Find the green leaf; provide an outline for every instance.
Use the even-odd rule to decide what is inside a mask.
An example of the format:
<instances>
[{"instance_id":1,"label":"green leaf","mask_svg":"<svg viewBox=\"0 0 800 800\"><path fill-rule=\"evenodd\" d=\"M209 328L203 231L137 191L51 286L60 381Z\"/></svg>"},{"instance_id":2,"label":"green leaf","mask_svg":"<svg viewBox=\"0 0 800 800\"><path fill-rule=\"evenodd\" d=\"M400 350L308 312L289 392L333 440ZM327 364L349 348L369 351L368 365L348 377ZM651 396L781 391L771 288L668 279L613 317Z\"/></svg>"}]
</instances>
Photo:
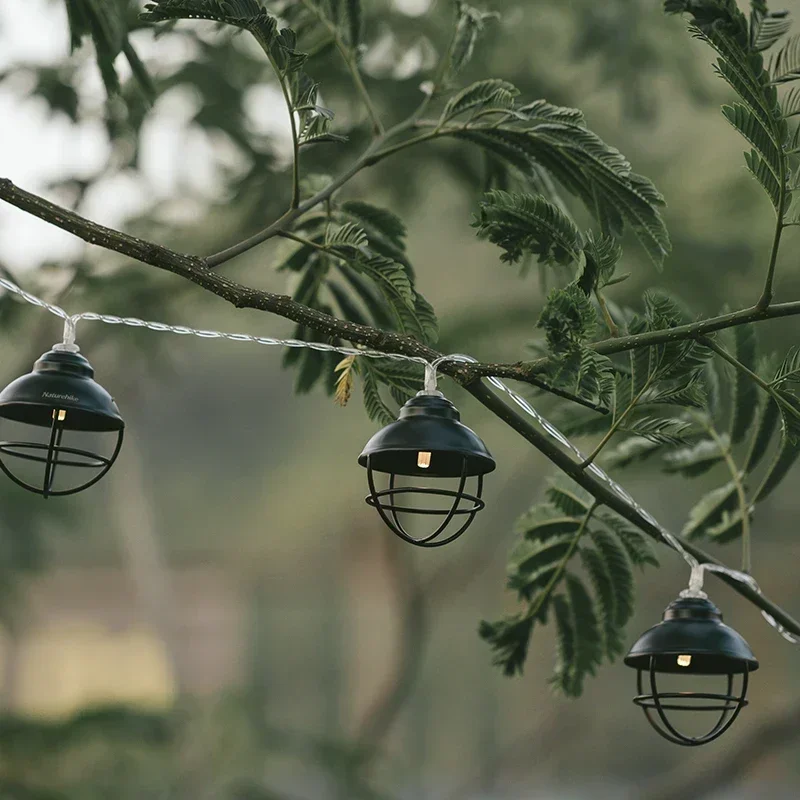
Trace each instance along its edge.
<instances>
[{"instance_id":1,"label":"green leaf","mask_svg":"<svg viewBox=\"0 0 800 800\"><path fill-rule=\"evenodd\" d=\"M544 99L540 99L515 109L515 114L518 118L533 122L540 121L548 121L581 126L585 126L585 120L583 112L578 109L553 105Z\"/></svg>"},{"instance_id":2,"label":"green leaf","mask_svg":"<svg viewBox=\"0 0 800 800\"><path fill-rule=\"evenodd\" d=\"M627 553L628 557L633 565L642 568L648 565L658 567L659 563L650 539L637 529L632 526L620 517L613 513L600 511L596 515L603 523L617 538Z\"/></svg>"},{"instance_id":3,"label":"green leaf","mask_svg":"<svg viewBox=\"0 0 800 800\"><path fill-rule=\"evenodd\" d=\"M800 383L800 348L796 347L791 347L776 372L772 385L777 386L787 383Z\"/></svg>"},{"instance_id":4,"label":"green leaf","mask_svg":"<svg viewBox=\"0 0 800 800\"><path fill-rule=\"evenodd\" d=\"M780 448L753 499L754 503L760 502L767 498L778 486L786 476L800 455L800 400L787 392L781 390L777 390L784 403L790 405L789 410L781 404L782 435Z\"/></svg>"},{"instance_id":5,"label":"green leaf","mask_svg":"<svg viewBox=\"0 0 800 800\"><path fill-rule=\"evenodd\" d=\"M759 399L758 387L752 379L741 371L737 369L734 376L732 410L730 429L730 438L733 443L739 443L744 437L751 426L757 412ZM737 360L751 371L756 370L757 356L757 341L754 325L742 325L734 328L735 344L734 354Z\"/></svg>"},{"instance_id":6,"label":"green leaf","mask_svg":"<svg viewBox=\"0 0 800 800\"><path fill-rule=\"evenodd\" d=\"M721 521L707 530L707 536L719 544L727 544L738 539L742 536L743 528L743 520L741 509L738 509L734 512L727 511L723 512Z\"/></svg>"},{"instance_id":7,"label":"green leaf","mask_svg":"<svg viewBox=\"0 0 800 800\"><path fill-rule=\"evenodd\" d=\"M67 0L66 5L70 30L71 47L73 51L79 47L86 36L90 36L94 44L96 59L106 91L110 95L118 94L120 90L119 80L115 66L115 60L122 53L127 59L134 77L148 101L152 100L154 93L152 81L144 65L128 39L128 28L126 16L126 4L107 0Z\"/></svg>"},{"instance_id":8,"label":"green leaf","mask_svg":"<svg viewBox=\"0 0 800 800\"><path fill-rule=\"evenodd\" d=\"M493 623L485 621L481 622L479 628L479 636L489 643L495 655L492 663L503 668L504 675L511 676L518 674L522 674L527 656L534 620L526 615L518 614Z\"/></svg>"},{"instance_id":9,"label":"green leaf","mask_svg":"<svg viewBox=\"0 0 800 800\"><path fill-rule=\"evenodd\" d=\"M718 442L712 439L706 439L667 454L664 458L664 470L669 473L680 473L687 477L696 477L707 472L724 459L724 454ZM728 446L729 440L727 435L722 436L723 445Z\"/></svg>"},{"instance_id":10,"label":"green leaf","mask_svg":"<svg viewBox=\"0 0 800 800\"><path fill-rule=\"evenodd\" d=\"M792 26L792 21L787 11L773 12L754 8L751 14L751 48L758 52L767 50L788 33Z\"/></svg>"},{"instance_id":11,"label":"green leaf","mask_svg":"<svg viewBox=\"0 0 800 800\"><path fill-rule=\"evenodd\" d=\"M545 540L539 539L532 541L524 540L517 545L512 552L508 570L508 588L516 592L520 599L529 601L546 590L551 594L559 582L558 577L563 578L564 562L574 547L575 533L552 535Z\"/></svg>"},{"instance_id":12,"label":"green leaf","mask_svg":"<svg viewBox=\"0 0 800 800\"><path fill-rule=\"evenodd\" d=\"M567 265L581 260L582 237L574 223L557 207L541 196L508 193L500 190L493 190L485 195L480 205L480 212L473 226L477 228L479 239L487 239L506 251L500 259L515 264L525 252L535 255L540 263Z\"/></svg>"},{"instance_id":13,"label":"green leaf","mask_svg":"<svg viewBox=\"0 0 800 800\"><path fill-rule=\"evenodd\" d=\"M566 574L566 594L555 597L553 601L556 615L558 650L558 659L552 682L568 696L578 697L582 694L584 682L587 675L594 675L603 657L603 637L592 600L582 581L572 574Z\"/></svg>"},{"instance_id":14,"label":"green leaf","mask_svg":"<svg viewBox=\"0 0 800 800\"><path fill-rule=\"evenodd\" d=\"M583 518L589 510L593 503L593 499L574 482L560 476L552 480L546 492L548 498L555 508L568 516Z\"/></svg>"},{"instance_id":15,"label":"green leaf","mask_svg":"<svg viewBox=\"0 0 800 800\"><path fill-rule=\"evenodd\" d=\"M514 528L515 533L524 537L529 540L546 540L553 536L574 533L579 529L581 521L570 514L559 513L558 508L544 504L538 503L516 521Z\"/></svg>"},{"instance_id":16,"label":"green leaf","mask_svg":"<svg viewBox=\"0 0 800 800\"><path fill-rule=\"evenodd\" d=\"M231 25L251 32L265 49L271 49L277 35L277 21L263 8L258 0L156 0L147 3L140 17L143 21L156 22L177 19L204 19Z\"/></svg>"},{"instance_id":17,"label":"green leaf","mask_svg":"<svg viewBox=\"0 0 800 800\"><path fill-rule=\"evenodd\" d=\"M553 290L550 294L536 327L544 329L549 349L556 354L574 350L577 345L593 336L597 326L597 316L590 300L584 292L574 284L569 284L566 288Z\"/></svg>"},{"instance_id":18,"label":"green leaf","mask_svg":"<svg viewBox=\"0 0 800 800\"><path fill-rule=\"evenodd\" d=\"M775 177L773 172L764 160L754 151L750 151L744 153L747 168L764 189L772 201L773 207L777 210L780 206L780 183Z\"/></svg>"},{"instance_id":19,"label":"green leaf","mask_svg":"<svg viewBox=\"0 0 800 800\"><path fill-rule=\"evenodd\" d=\"M618 444L613 450L609 450L604 453L603 462L608 469L623 469L646 460L663 449L665 443L637 436L633 436Z\"/></svg>"},{"instance_id":20,"label":"green leaf","mask_svg":"<svg viewBox=\"0 0 800 800\"><path fill-rule=\"evenodd\" d=\"M358 224L366 233L372 248L380 254L395 261L403 263L413 277L413 271L407 257L405 240L407 232L405 225L401 219L390 211L361 201L346 201L338 211L348 219Z\"/></svg>"},{"instance_id":21,"label":"green leaf","mask_svg":"<svg viewBox=\"0 0 800 800\"><path fill-rule=\"evenodd\" d=\"M769 71L772 82L778 84L794 81L800 77L800 36L794 35L786 43L770 60Z\"/></svg>"},{"instance_id":22,"label":"green leaf","mask_svg":"<svg viewBox=\"0 0 800 800\"><path fill-rule=\"evenodd\" d=\"M669 237L658 210L665 202L650 181L630 171L630 166L618 150L607 145L593 133L578 125L548 122L528 128L499 125L477 129L454 128L450 134L484 148L527 174L534 163L544 168L571 193L579 197L594 216L602 222L604 234L622 234L625 224L629 225L658 267L670 249Z\"/></svg>"},{"instance_id":23,"label":"green leaf","mask_svg":"<svg viewBox=\"0 0 800 800\"><path fill-rule=\"evenodd\" d=\"M456 0L456 27L444 76L444 84L448 84L464 69L471 59L478 39L485 28L486 22L497 17L494 13L484 12L470 6L461 0Z\"/></svg>"},{"instance_id":24,"label":"green leaf","mask_svg":"<svg viewBox=\"0 0 800 800\"><path fill-rule=\"evenodd\" d=\"M578 280L579 284L588 294L596 288L602 288L608 285L613 279L617 264L623 255L621 246L616 238L602 235L597 236L590 231L586 237L586 243L584 247L585 263L583 273Z\"/></svg>"},{"instance_id":25,"label":"green leaf","mask_svg":"<svg viewBox=\"0 0 800 800\"><path fill-rule=\"evenodd\" d=\"M620 629L616 622L617 606L617 600L616 589L603 558L597 551L591 548L582 548L580 554L583 565L590 579L596 600L603 632L604 646L607 657L612 660L623 652L623 643Z\"/></svg>"},{"instance_id":26,"label":"green leaf","mask_svg":"<svg viewBox=\"0 0 800 800\"><path fill-rule=\"evenodd\" d=\"M744 469L748 474L756 468L766 453L776 429L780 415L778 403L772 398L768 398L761 408L758 423L753 436Z\"/></svg>"},{"instance_id":27,"label":"green leaf","mask_svg":"<svg viewBox=\"0 0 800 800\"><path fill-rule=\"evenodd\" d=\"M349 222L328 232L328 236L325 245L334 250L338 248L343 247L359 249L367 247L370 244L366 234L356 223Z\"/></svg>"},{"instance_id":28,"label":"green leaf","mask_svg":"<svg viewBox=\"0 0 800 800\"><path fill-rule=\"evenodd\" d=\"M514 99L520 92L509 82L498 79L486 79L472 84L458 92L447 103L439 120L442 124L468 111L483 111L489 109L503 110L512 108L514 104Z\"/></svg>"},{"instance_id":29,"label":"green leaf","mask_svg":"<svg viewBox=\"0 0 800 800\"><path fill-rule=\"evenodd\" d=\"M738 495L735 482L731 482L707 494L691 509L688 521L683 530L683 536L693 539L710 534L710 529L722 522L723 514L738 508Z\"/></svg>"},{"instance_id":30,"label":"green leaf","mask_svg":"<svg viewBox=\"0 0 800 800\"><path fill-rule=\"evenodd\" d=\"M414 314L421 327L423 336L423 341L427 344L432 346L437 343L439 336L439 325L437 316L433 307L422 295L417 292L415 298Z\"/></svg>"},{"instance_id":31,"label":"green leaf","mask_svg":"<svg viewBox=\"0 0 800 800\"><path fill-rule=\"evenodd\" d=\"M672 385L659 385L646 392L640 401L640 405L653 404L663 404L694 408L705 408L707 400L702 377L698 372L690 375L685 382L679 381Z\"/></svg>"},{"instance_id":32,"label":"green leaf","mask_svg":"<svg viewBox=\"0 0 800 800\"><path fill-rule=\"evenodd\" d=\"M800 115L800 87L793 87L785 96L782 103L783 114L784 118L788 119L798 115Z\"/></svg>"},{"instance_id":33,"label":"green leaf","mask_svg":"<svg viewBox=\"0 0 800 800\"><path fill-rule=\"evenodd\" d=\"M590 532L591 539L602 558L614 587L616 599L614 623L619 630L626 625L633 613L634 607L634 580L630 562L625 549L616 538L602 529L593 528Z\"/></svg>"},{"instance_id":34,"label":"green leaf","mask_svg":"<svg viewBox=\"0 0 800 800\"><path fill-rule=\"evenodd\" d=\"M360 375L362 380L363 398L366 411L371 420L382 426L390 424L396 420L396 415L389 408L381 397L375 371L366 359L361 359L358 366Z\"/></svg>"},{"instance_id":35,"label":"green leaf","mask_svg":"<svg viewBox=\"0 0 800 800\"><path fill-rule=\"evenodd\" d=\"M363 28L363 16L361 0L343 0L342 7L348 44L353 51L357 53L362 40Z\"/></svg>"},{"instance_id":36,"label":"green leaf","mask_svg":"<svg viewBox=\"0 0 800 800\"><path fill-rule=\"evenodd\" d=\"M644 417L625 424L622 430L627 433L632 433L637 437L644 438L657 443L673 445L678 445L686 442L686 435L692 428L691 423L676 418L664 418Z\"/></svg>"},{"instance_id":37,"label":"green leaf","mask_svg":"<svg viewBox=\"0 0 800 800\"><path fill-rule=\"evenodd\" d=\"M772 138L772 131L747 107L739 103L722 106L722 112L725 117L754 148L769 167L778 181L782 180L782 156Z\"/></svg>"}]
</instances>

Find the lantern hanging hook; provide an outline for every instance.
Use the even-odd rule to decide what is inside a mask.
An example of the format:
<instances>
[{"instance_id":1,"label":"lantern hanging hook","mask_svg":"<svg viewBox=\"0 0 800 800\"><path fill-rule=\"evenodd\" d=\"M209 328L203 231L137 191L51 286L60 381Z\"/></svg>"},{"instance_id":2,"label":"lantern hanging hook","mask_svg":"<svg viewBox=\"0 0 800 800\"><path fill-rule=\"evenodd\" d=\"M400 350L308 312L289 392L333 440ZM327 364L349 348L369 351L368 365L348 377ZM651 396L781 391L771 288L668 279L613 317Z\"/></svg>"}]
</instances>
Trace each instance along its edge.
<instances>
[{"instance_id":1,"label":"lantern hanging hook","mask_svg":"<svg viewBox=\"0 0 800 800\"><path fill-rule=\"evenodd\" d=\"M691 571L688 588L684 590L680 593L680 597L685 598L696 598L707 599L707 595L703 590L706 565L695 561L691 566Z\"/></svg>"},{"instance_id":2,"label":"lantern hanging hook","mask_svg":"<svg viewBox=\"0 0 800 800\"><path fill-rule=\"evenodd\" d=\"M438 378L437 371L438 365L442 359L425 364L425 373L423 389L418 395L429 396L435 396L442 397L443 395L438 389Z\"/></svg>"},{"instance_id":3,"label":"lantern hanging hook","mask_svg":"<svg viewBox=\"0 0 800 800\"><path fill-rule=\"evenodd\" d=\"M64 319L64 328L62 342L54 345L52 350L76 353L80 351L79 347L76 343L76 327L78 320L82 317L78 313L77 315L67 316Z\"/></svg>"}]
</instances>

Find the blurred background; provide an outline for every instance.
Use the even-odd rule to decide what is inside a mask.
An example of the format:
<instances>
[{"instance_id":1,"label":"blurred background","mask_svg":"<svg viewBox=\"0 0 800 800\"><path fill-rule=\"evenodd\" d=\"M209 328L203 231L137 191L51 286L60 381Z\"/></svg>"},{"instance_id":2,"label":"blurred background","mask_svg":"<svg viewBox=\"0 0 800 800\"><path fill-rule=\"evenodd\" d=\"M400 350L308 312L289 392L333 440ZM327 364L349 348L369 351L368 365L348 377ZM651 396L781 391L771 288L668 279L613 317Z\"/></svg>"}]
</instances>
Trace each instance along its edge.
<instances>
[{"instance_id":1,"label":"blurred background","mask_svg":"<svg viewBox=\"0 0 800 800\"><path fill-rule=\"evenodd\" d=\"M523 679L503 679L477 635L478 621L506 611L505 564L514 519L540 496L552 471L545 459L451 384L443 387L499 461L488 487L488 509L461 541L439 551L409 552L362 502L366 479L355 458L374 429L357 398L341 409L322 391L298 395L276 349L83 324L78 341L128 421L126 444L111 476L84 495L46 502L0 481L0 797L61 800L91 798L232 798L236 800L618 798L796 798L800 766L800 654L772 631L753 608L716 580L708 586L714 600L749 642L763 665L752 683L752 704L727 736L697 751L675 748L654 736L632 703L635 676L621 664L604 668L577 702L554 696L548 686L554 646L546 631L537 631ZM157 82L158 98L149 110L119 58L125 99L108 102L89 44L70 56L65 4L48 0L4 0L0 7L0 175L99 221L186 252L215 253L280 215L288 199L289 123L269 67L244 38L205 24L182 24L155 38L151 29L134 30L130 39ZM774 222L768 204L744 168L740 142L718 111L728 91L710 72L711 55L653 0L496 0L502 19L489 29L464 80L498 76L515 83L528 101L539 97L585 110L590 127L624 152L665 194L674 252L660 276L633 241L626 244L625 261L634 278L614 290L614 301L635 303L644 287L665 286L701 315L754 302L761 284ZM438 310L442 349L498 361L525 358L542 305L545 282L499 262L499 250L476 241L470 225L481 189L480 163L465 146L451 142L415 147L358 176L344 192L393 209L405 217L419 288ZM288 322L252 311L237 311L181 279L101 251L6 205L0 206L0 267L26 287L77 311L97 311L265 335L291 335ZM453 7L444 0L374 0L367 8L365 79L385 120L398 121L414 110L433 61L449 37ZM772 600L800 611L797 472L756 515L753 570ZM0 301L0 383L22 374L61 334L58 320L5 296ZM642 470L627 476L627 488L663 522L679 531L692 504L716 479L687 483ZM681 560L664 550L661 569L642 579L630 640L654 623L688 578ZM343 128L362 114L336 54L323 53L308 68ZM285 291L287 278L275 271L283 245L270 243L225 266L233 278L260 288ZM337 174L364 143L311 148L303 159L308 172ZM778 301L800 297L795 234L789 228L779 267ZM762 325L763 348L798 343L797 320Z\"/></svg>"}]
</instances>

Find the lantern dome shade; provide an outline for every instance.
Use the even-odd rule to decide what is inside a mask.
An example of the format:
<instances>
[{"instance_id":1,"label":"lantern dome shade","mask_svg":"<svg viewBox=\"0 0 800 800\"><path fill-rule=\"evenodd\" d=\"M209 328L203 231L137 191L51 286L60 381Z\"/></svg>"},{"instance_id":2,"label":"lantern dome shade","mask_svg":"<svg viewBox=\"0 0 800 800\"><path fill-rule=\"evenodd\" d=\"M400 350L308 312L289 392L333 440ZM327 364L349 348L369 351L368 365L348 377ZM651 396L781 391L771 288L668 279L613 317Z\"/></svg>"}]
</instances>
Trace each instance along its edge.
<instances>
[{"instance_id":1,"label":"lantern dome shade","mask_svg":"<svg viewBox=\"0 0 800 800\"><path fill-rule=\"evenodd\" d=\"M379 472L408 476L425 476L443 478L454 478L478 476L492 472L497 465L482 440L470 429L461 423L459 413L452 403L438 394L420 394L407 402L401 410L397 421L385 427L370 439L359 458L359 464ZM431 453L430 466L425 469L417 465L419 452Z\"/></svg>"},{"instance_id":2,"label":"lantern dome shade","mask_svg":"<svg viewBox=\"0 0 800 800\"><path fill-rule=\"evenodd\" d=\"M734 675L757 670L759 665L747 643L741 635L722 622L721 612L706 598L679 598L666 608L662 622L645 632L633 646L625 659L625 664L636 669L650 670L652 657L654 672L707 675ZM680 655L692 656L689 666L681 666L677 660Z\"/></svg>"},{"instance_id":3,"label":"lantern dome shade","mask_svg":"<svg viewBox=\"0 0 800 800\"><path fill-rule=\"evenodd\" d=\"M65 351L51 350L43 355L35 364L32 372L15 380L0 393L0 418L38 426L48 427L52 425L54 408L67 411L62 423L64 430L99 432L119 431L124 428L124 422L117 406L110 394L93 379L94 371L86 358L79 354Z\"/></svg>"}]
</instances>

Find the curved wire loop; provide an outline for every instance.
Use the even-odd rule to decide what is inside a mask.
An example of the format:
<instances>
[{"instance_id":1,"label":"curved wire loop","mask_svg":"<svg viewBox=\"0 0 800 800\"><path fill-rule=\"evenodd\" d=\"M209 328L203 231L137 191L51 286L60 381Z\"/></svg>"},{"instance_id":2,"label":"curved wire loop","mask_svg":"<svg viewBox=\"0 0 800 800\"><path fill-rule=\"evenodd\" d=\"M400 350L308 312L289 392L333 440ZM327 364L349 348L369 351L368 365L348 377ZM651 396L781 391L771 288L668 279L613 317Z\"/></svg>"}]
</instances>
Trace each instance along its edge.
<instances>
[{"instance_id":1,"label":"curved wire loop","mask_svg":"<svg viewBox=\"0 0 800 800\"><path fill-rule=\"evenodd\" d=\"M15 483L22 488L47 498L53 496L64 496L78 493L91 487L103 478L114 464L121 450L124 433L124 428L119 430L116 444L112 455L108 457L89 451L61 445L64 427L54 420L48 444L33 442L20 442L0 441L0 470ZM65 468L97 469L101 471L87 481L70 489L56 490L52 488L56 472L58 467ZM45 468L41 486L31 484L17 476L6 463L4 456L44 464Z\"/></svg>"},{"instance_id":2,"label":"curved wire loop","mask_svg":"<svg viewBox=\"0 0 800 800\"><path fill-rule=\"evenodd\" d=\"M463 458L462 471L457 490L415 487L395 487L396 474L390 474L389 489L378 491L375 484L374 473L368 456L367 461L367 471L370 493L366 499L367 504L377 509L380 516L389 529L405 542L416 546L428 548L441 547L454 541L464 534L474 520L477 513L485 507L485 503L482 499L483 483L483 475L477 476L477 490L475 495L465 492L467 477L467 459ZM441 516L445 518L431 534L418 538L408 533L399 518L401 513L429 516ZM449 509L419 508L396 504L396 498L402 495L419 495L454 498ZM457 530L443 539L438 538L444 533L455 517L466 515L467 518ZM461 507L462 500L470 503L469 507ZM381 502L385 497L389 502Z\"/></svg>"},{"instance_id":3,"label":"curved wire loop","mask_svg":"<svg viewBox=\"0 0 800 800\"><path fill-rule=\"evenodd\" d=\"M632 701L642 709L652 728L663 738L675 744L683 746L700 746L711 742L723 735L731 726L741 711L748 703L746 699L749 679L749 670L746 662L742 675L741 693L737 696L733 694L733 685L734 677L732 673L727 675L727 690L726 694L686 692L661 693L657 691L655 664L655 656L651 656L649 675L651 694L643 694L642 669L637 669L637 686L638 696ZM689 737L677 730L669 720L665 712L670 710L708 712L719 712L720 716L711 730L705 735L698 737ZM693 700L702 700L713 701L706 704L694 704ZM657 718L652 714L653 709L657 714ZM664 700L681 702L663 702Z\"/></svg>"}]
</instances>

